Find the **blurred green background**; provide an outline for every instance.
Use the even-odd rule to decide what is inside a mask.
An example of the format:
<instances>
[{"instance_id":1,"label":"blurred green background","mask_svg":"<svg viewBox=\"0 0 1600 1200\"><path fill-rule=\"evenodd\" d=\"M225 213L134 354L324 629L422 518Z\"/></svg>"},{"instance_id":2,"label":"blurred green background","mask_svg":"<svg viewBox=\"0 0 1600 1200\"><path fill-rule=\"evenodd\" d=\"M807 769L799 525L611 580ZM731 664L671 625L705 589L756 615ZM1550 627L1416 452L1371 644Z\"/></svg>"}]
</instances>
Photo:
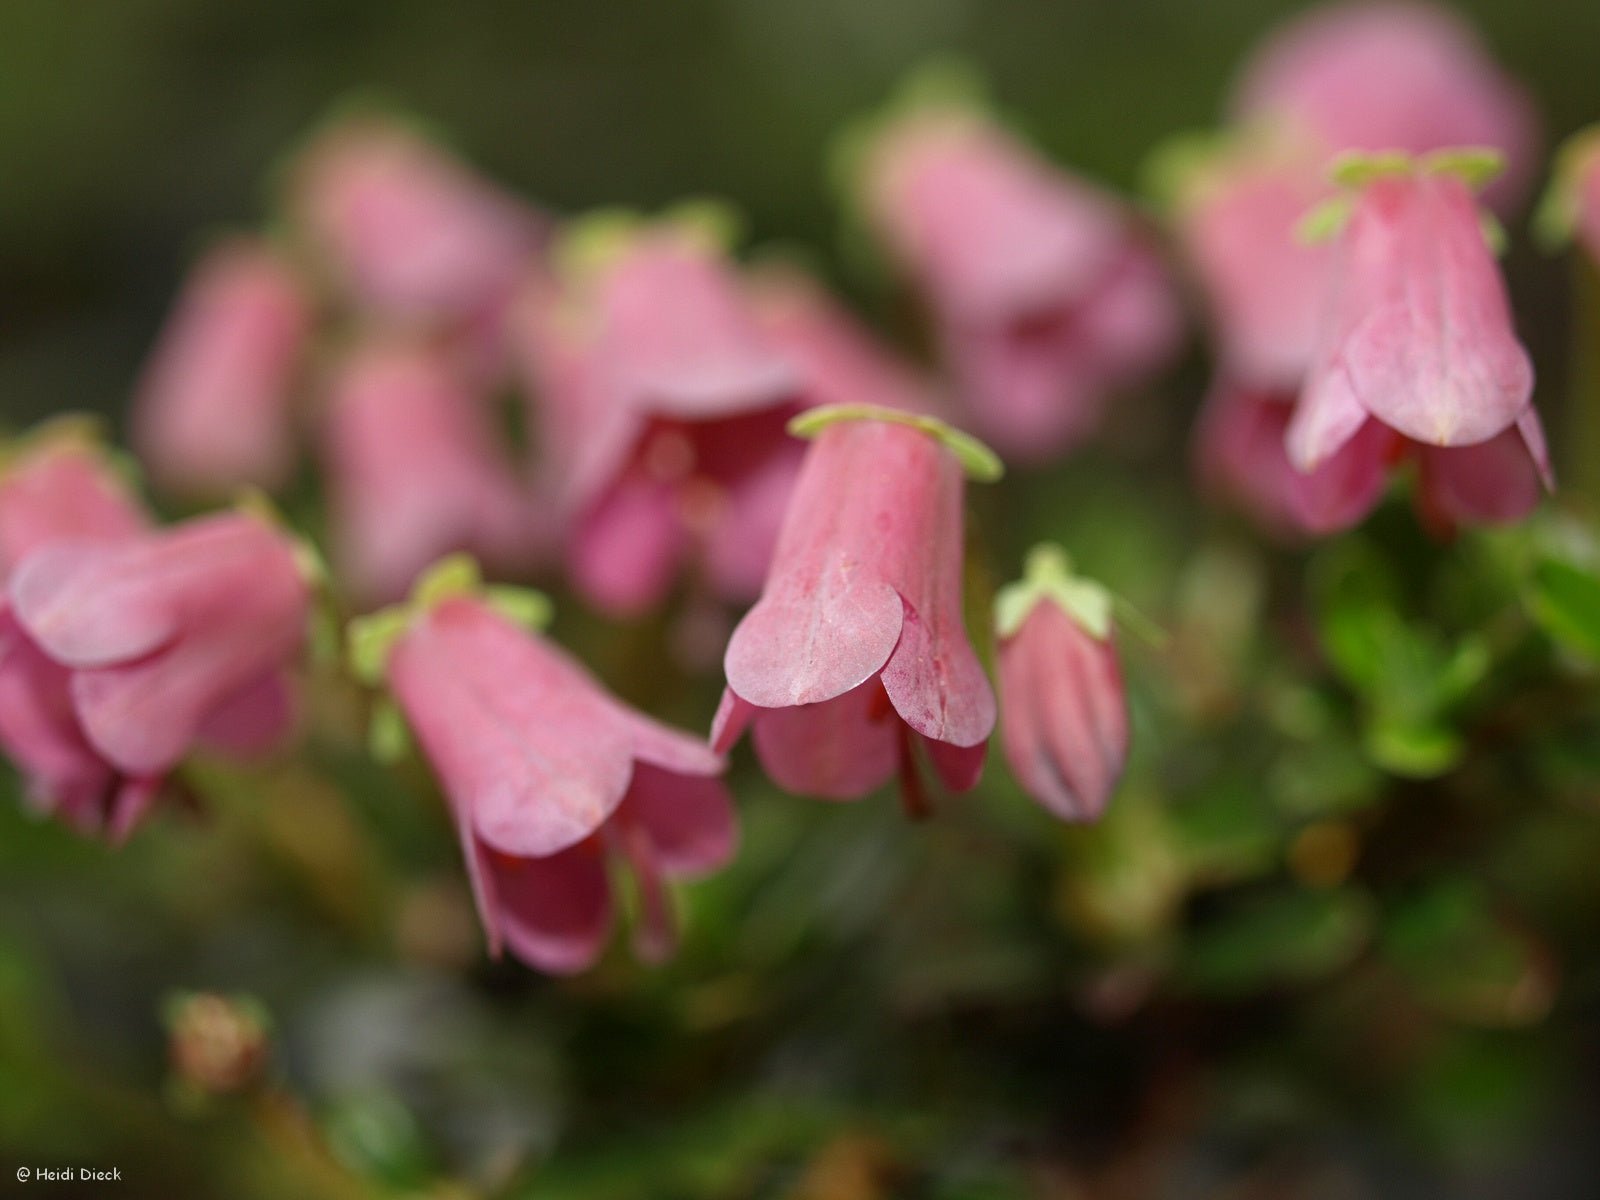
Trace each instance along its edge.
<instances>
[{"instance_id":1,"label":"blurred green background","mask_svg":"<svg viewBox=\"0 0 1600 1200\"><path fill-rule=\"evenodd\" d=\"M735 766L747 841L736 867L688 893L684 952L658 973L635 966L622 944L593 975L563 983L483 960L449 827L421 767L381 771L361 752L354 695L328 681L310 748L261 775L195 772L196 810L168 815L116 854L0 805L0 1193L20 1166L119 1166L125 1179L82 1194L258 1197L512 1194L533 1197L1584 1197L1600 1177L1600 709L1592 531L1569 513L1435 550L1394 506L1362 532L1310 553L1267 552L1233 523L1196 512L1180 466L1203 376L1200 349L1107 450L975 500L979 577L1011 575L1027 542L1054 535L1172 632L1164 650L1129 647L1137 760L1103 827L1065 831L1028 805L996 765L986 786L911 829L889 799L829 807L772 794L742 753ZM250 0L0 0L0 422L16 427L66 407L116 414L199 238L264 216L269 169L332 103L353 89L377 89L444 128L465 156L518 192L562 212L617 201L651 208L691 193L731 196L748 215L754 240L796 242L872 312L871 291L845 264L825 162L830 136L926 56L955 51L985 71L1000 102L1053 157L1129 191L1162 137L1214 123L1234 65L1271 23L1301 6L1262 0L675 0L669 3ZM1484 0L1458 6L1538 98L1551 142L1600 115L1600 4ZM172 991L201 988L253 995L272 1017L271 1086L253 1097L201 1102L172 1083L162 1011ZM682 682L658 666L664 623L615 630L565 604L557 628L623 694L691 728L707 724L716 681ZM1522 327L1542 371L1541 404L1558 428L1569 328L1567 263L1533 254L1516 228L1510 267Z\"/></svg>"}]
</instances>

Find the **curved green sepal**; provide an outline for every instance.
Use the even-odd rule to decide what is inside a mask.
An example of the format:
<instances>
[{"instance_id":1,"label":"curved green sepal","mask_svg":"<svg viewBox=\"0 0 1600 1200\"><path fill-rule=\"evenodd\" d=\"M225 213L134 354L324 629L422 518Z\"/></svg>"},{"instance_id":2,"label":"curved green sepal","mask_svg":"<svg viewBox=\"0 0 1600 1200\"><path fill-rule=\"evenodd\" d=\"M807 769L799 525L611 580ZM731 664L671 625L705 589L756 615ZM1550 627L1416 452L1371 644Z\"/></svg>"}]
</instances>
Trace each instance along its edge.
<instances>
[{"instance_id":1,"label":"curved green sepal","mask_svg":"<svg viewBox=\"0 0 1600 1200\"><path fill-rule=\"evenodd\" d=\"M1411 155L1390 151L1377 153L1349 152L1339 155L1330 167L1329 178L1338 186L1351 189L1359 189L1379 179L1410 174L1417 165Z\"/></svg>"},{"instance_id":2,"label":"curved green sepal","mask_svg":"<svg viewBox=\"0 0 1600 1200\"><path fill-rule=\"evenodd\" d=\"M485 600L493 610L514 623L531 631L540 632L548 626L553 616L553 605L545 594L537 590L506 585L491 585L484 590Z\"/></svg>"},{"instance_id":3,"label":"curved green sepal","mask_svg":"<svg viewBox=\"0 0 1600 1200\"><path fill-rule=\"evenodd\" d=\"M1473 190L1479 190L1501 175L1505 168L1505 157L1500 151L1491 147L1472 146L1448 148L1432 152L1422 157L1419 164L1424 171L1437 174L1453 174L1460 178Z\"/></svg>"},{"instance_id":4,"label":"curved green sepal","mask_svg":"<svg viewBox=\"0 0 1600 1200\"><path fill-rule=\"evenodd\" d=\"M1324 200L1309 211L1295 226L1295 238L1300 244L1309 246L1333 240L1342 232L1354 209L1353 197L1347 193L1341 193Z\"/></svg>"},{"instance_id":5,"label":"curved green sepal","mask_svg":"<svg viewBox=\"0 0 1600 1200\"><path fill-rule=\"evenodd\" d=\"M412 590L409 606L415 612L425 612L447 599L457 596L474 594L481 591L483 584L479 565L473 557L464 553L450 554L439 560L421 575Z\"/></svg>"},{"instance_id":6,"label":"curved green sepal","mask_svg":"<svg viewBox=\"0 0 1600 1200\"><path fill-rule=\"evenodd\" d=\"M109 448L105 421L96 415L87 413L68 413L42 421L17 434L0 437L0 470L34 452L52 445L85 449L106 454L109 458L113 453Z\"/></svg>"},{"instance_id":7,"label":"curved green sepal","mask_svg":"<svg viewBox=\"0 0 1600 1200\"><path fill-rule=\"evenodd\" d=\"M370 686L379 686L385 678L388 656L394 644L409 626L412 614L408 606L397 605L351 621L347 628L346 639L347 657L352 672L358 680Z\"/></svg>"},{"instance_id":8,"label":"curved green sepal","mask_svg":"<svg viewBox=\"0 0 1600 1200\"><path fill-rule=\"evenodd\" d=\"M398 706L388 699L377 701L372 710L368 730L368 750L373 760L384 765L391 765L407 757L412 752L412 742L409 729Z\"/></svg>"},{"instance_id":9,"label":"curved green sepal","mask_svg":"<svg viewBox=\"0 0 1600 1200\"><path fill-rule=\"evenodd\" d=\"M1054 602L1083 629L1097 639L1105 640L1112 632L1112 616L1115 602L1111 592L1098 582L1077 575L1073 572L1070 557L1054 543L1041 543L1028 553L1023 578L1000 589L995 601L995 625L998 636L1004 638L1014 636L1037 604L1046 600Z\"/></svg>"},{"instance_id":10,"label":"curved green sepal","mask_svg":"<svg viewBox=\"0 0 1600 1200\"><path fill-rule=\"evenodd\" d=\"M807 410L793 417L787 426L789 434L810 440L830 425L848 421L864 420L885 422L909 426L936 439L955 455L971 479L986 483L998 481L1004 474L1004 466L998 455L980 440L934 417L866 404L825 405Z\"/></svg>"},{"instance_id":11,"label":"curved green sepal","mask_svg":"<svg viewBox=\"0 0 1600 1200\"><path fill-rule=\"evenodd\" d=\"M1566 139L1556 153L1550 181L1532 218L1533 233L1540 246L1548 251L1555 251L1565 246L1572 238L1578 223L1580 177L1592 155L1600 154L1600 123L1579 131Z\"/></svg>"},{"instance_id":12,"label":"curved green sepal","mask_svg":"<svg viewBox=\"0 0 1600 1200\"><path fill-rule=\"evenodd\" d=\"M557 236L550 253L555 272L559 277L574 281L592 278L621 256L645 223L645 218L636 211L621 207L607 207L593 210L569 221Z\"/></svg>"}]
</instances>

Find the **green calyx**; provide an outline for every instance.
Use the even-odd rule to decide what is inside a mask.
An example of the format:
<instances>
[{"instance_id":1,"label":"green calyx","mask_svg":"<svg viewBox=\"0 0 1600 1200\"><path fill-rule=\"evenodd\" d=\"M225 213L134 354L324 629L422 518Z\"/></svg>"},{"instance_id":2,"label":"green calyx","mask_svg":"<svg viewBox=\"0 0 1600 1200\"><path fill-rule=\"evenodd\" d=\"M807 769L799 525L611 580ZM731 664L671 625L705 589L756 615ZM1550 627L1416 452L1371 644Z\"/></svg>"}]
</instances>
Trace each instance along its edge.
<instances>
[{"instance_id":1,"label":"green calyx","mask_svg":"<svg viewBox=\"0 0 1600 1200\"><path fill-rule=\"evenodd\" d=\"M569 223L558 239L552 254L559 276L580 284L597 276L621 258L640 236L664 233L682 240L687 246L714 254L729 253L742 237L744 222L738 212L726 202L708 198L686 200L653 219L633 210L618 207L596 210Z\"/></svg>"},{"instance_id":2,"label":"green calyx","mask_svg":"<svg viewBox=\"0 0 1600 1200\"><path fill-rule=\"evenodd\" d=\"M953 453L972 480L987 483L998 481L1004 474L1004 466L998 455L980 440L933 417L867 404L826 405L807 410L794 417L787 426L789 434L810 440L832 425L849 421L877 421L908 426L932 437Z\"/></svg>"},{"instance_id":3,"label":"green calyx","mask_svg":"<svg viewBox=\"0 0 1600 1200\"><path fill-rule=\"evenodd\" d=\"M1038 603L1052 601L1095 639L1104 640L1110 636L1115 601L1111 592L1100 583L1075 574L1069 557L1058 545L1043 542L1028 553L1023 578L1002 588L997 595L995 605L995 625L998 636L1004 638L1014 636Z\"/></svg>"},{"instance_id":4,"label":"green calyx","mask_svg":"<svg viewBox=\"0 0 1600 1200\"><path fill-rule=\"evenodd\" d=\"M1393 151L1373 153L1351 152L1336 157L1328 176L1343 191L1315 206L1296 226L1296 239L1309 246L1338 237L1354 210L1354 193L1377 181L1420 173L1454 175L1476 192L1504 171L1504 156L1497 150L1484 147L1458 147L1435 151L1419 157ZM1505 244L1504 231L1489 217L1484 222L1485 239L1497 255Z\"/></svg>"},{"instance_id":5,"label":"green calyx","mask_svg":"<svg viewBox=\"0 0 1600 1200\"><path fill-rule=\"evenodd\" d=\"M1535 237L1542 247L1550 251L1562 248L1571 240L1578 224L1580 184L1581 176L1600 153L1600 123L1579 131L1567 139L1557 151L1550 182L1532 218L1532 226Z\"/></svg>"},{"instance_id":6,"label":"green calyx","mask_svg":"<svg viewBox=\"0 0 1600 1200\"><path fill-rule=\"evenodd\" d=\"M478 563L468 554L455 554L440 560L419 578L408 600L349 622L346 637L346 653L353 675L370 686L379 686L385 678L388 658L396 641L419 619L448 599L461 596L477 596L493 610L517 624L533 630L543 629L552 617L552 607L547 597L537 591L503 585L484 585Z\"/></svg>"}]
</instances>

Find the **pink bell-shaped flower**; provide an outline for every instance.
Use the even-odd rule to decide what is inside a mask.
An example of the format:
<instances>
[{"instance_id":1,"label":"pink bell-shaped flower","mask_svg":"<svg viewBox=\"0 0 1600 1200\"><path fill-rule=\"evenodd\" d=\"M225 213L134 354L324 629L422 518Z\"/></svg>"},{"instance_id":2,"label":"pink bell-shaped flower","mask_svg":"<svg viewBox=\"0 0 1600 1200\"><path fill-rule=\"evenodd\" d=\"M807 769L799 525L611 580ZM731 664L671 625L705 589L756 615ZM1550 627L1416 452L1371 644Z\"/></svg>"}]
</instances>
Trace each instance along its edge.
<instances>
[{"instance_id":1,"label":"pink bell-shaped flower","mask_svg":"<svg viewBox=\"0 0 1600 1200\"><path fill-rule=\"evenodd\" d=\"M1537 123L1529 96L1490 57L1469 24L1442 4L1358 1L1324 6L1294 19L1272 34L1247 64L1236 87L1232 108L1237 117L1280 123L1323 144L1327 156L1347 151L1423 153L1458 146L1491 147L1504 156L1509 168L1487 195L1493 206L1504 212L1524 195L1540 151Z\"/></svg>"},{"instance_id":2,"label":"pink bell-shaped flower","mask_svg":"<svg viewBox=\"0 0 1600 1200\"><path fill-rule=\"evenodd\" d=\"M450 551L471 552L499 571L519 573L535 563L548 533L534 500L495 443L486 402L470 392L449 361L421 344L395 339L374 339L353 348L338 366L329 387L323 435L330 488L335 565L360 604L368 607L401 599L422 570Z\"/></svg>"},{"instance_id":3,"label":"pink bell-shaped flower","mask_svg":"<svg viewBox=\"0 0 1600 1200\"><path fill-rule=\"evenodd\" d=\"M289 214L330 262L338 288L355 308L390 322L436 329L495 323L503 314L541 242L544 219L472 172L413 127L396 118L366 113L339 119L322 131L294 164L288 192Z\"/></svg>"},{"instance_id":4,"label":"pink bell-shaped flower","mask_svg":"<svg viewBox=\"0 0 1600 1200\"><path fill-rule=\"evenodd\" d=\"M493 955L506 948L527 964L551 973L573 973L592 965L608 942L614 915L609 863L626 864L639 890L637 947L652 962L669 954L676 938L664 880L696 877L725 864L738 836L731 800L720 778L725 763L703 743L646 717L613 698L585 669L547 639L521 626L542 621L542 597L481 586L471 560L453 558L427 573L407 607L386 610L352 627L352 651L359 672L373 682L385 680L400 713L436 773L455 818L482 922Z\"/></svg>"},{"instance_id":5,"label":"pink bell-shaped flower","mask_svg":"<svg viewBox=\"0 0 1600 1200\"><path fill-rule=\"evenodd\" d=\"M4 593L0 591L0 747L22 774L30 803L86 833L108 829L115 838L128 832L155 794L150 781L125 777L87 741L72 706L71 673L35 647L17 622ZM75 428L58 423L31 438L0 467L0 586L31 553L60 540L117 542L138 536L147 527L144 513L93 440Z\"/></svg>"},{"instance_id":6,"label":"pink bell-shaped flower","mask_svg":"<svg viewBox=\"0 0 1600 1200\"><path fill-rule=\"evenodd\" d=\"M1591 261L1600 265L1600 123L1579 131L1564 142L1557 155L1551 183L1536 215L1536 229L1545 243L1555 246L1575 237Z\"/></svg>"},{"instance_id":7,"label":"pink bell-shaped flower","mask_svg":"<svg viewBox=\"0 0 1600 1200\"><path fill-rule=\"evenodd\" d=\"M1123 771L1129 744L1128 706L1114 639L1111 595L1097 583L1073 575L1067 558L1056 546L1042 545L1030 553L1025 578L1003 589L996 600L997 665L1000 693L1000 732L1007 761L1023 789L1050 812L1066 821L1093 821L1101 815Z\"/></svg>"},{"instance_id":8,"label":"pink bell-shaped flower","mask_svg":"<svg viewBox=\"0 0 1600 1200\"><path fill-rule=\"evenodd\" d=\"M863 147L859 157L859 198L868 220L927 300L939 344L973 426L1009 457L1034 462L1051 458L1081 441L1096 427L1108 394L1143 382L1171 358L1181 333L1181 316L1165 269L1124 208L1107 195L1055 169L971 107L929 104L886 120Z\"/></svg>"},{"instance_id":9,"label":"pink bell-shaped flower","mask_svg":"<svg viewBox=\"0 0 1600 1200\"><path fill-rule=\"evenodd\" d=\"M1291 460L1301 472L1315 471L1375 422L1404 440L1400 451L1385 447L1374 451L1392 459L1402 453L1418 459L1418 506L1436 530L1445 531L1457 524L1517 519L1533 507L1550 472L1542 428L1532 404L1533 367L1513 328L1507 295L1466 177L1481 177L1493 163L1471 152L1444 152L1416 162L1395 156L1350 162L1342 174L1354 191L1351 212L1335 246L1334 278L1316 357L1285 437Z\"/></svg>"},{"instance_id":10,"label":"pink bell-shaped flower","mask_svg":"<svg viewBox=\"0 0 1600 1200\"><path fill-rule=\"evenodd\" d=\"M261 517L242 512L195 519L172 529L113 540L75 538L56 541L35 550L20 562L7 583L11 615L24 638L50 663L68 673L68 708L88 746L136 791L132 799L118 795L108 814L113 834L125 833L156 794L161 778L201 743L238 756L261 753L281 739L293 722L293 699L288 672L304 640L309 601L307 573L299 547Z\"/></svg>"},{"instance_id":11,"label":"pink bell-shaped flower","mask_svg":"<svg viewBox=\"0 0 1600 1200\"><path fill-rule=\"evenodd\" d=\"M900 772L908 811L923 810L912 749L920 740L947 788L962 792L977 783L995 716L994 694L967 637L962 618L964 469L996 479L1000 465L982 445L933 419L882 409L817 409L796 421L798 431L815 435L788 509L762 596L736 628L725 655L727 686L711 737L714 748L725 751L751 726L758 756L771 777L788 791L836 799L860 798Z\"/></svg>"},{"instance_id":12,"label":"pink bell-shaped flower","mask_svg":"<svg viewBox=\"0 0 1600 1200\"><path fill-rule=\"evenodd\" d=\"M594 604L616 615L633 616L659 604L685 567L698 568L715 594L734 602L757 593L801 452L783 427L805 400L800 373L760 327L714 229L690 214L654 223L602 214L576 226L560 246L557 279L530 287L521 309L517 340L541 450L541 472L562 524L567 569L578 590Z\"/></svg>"},{"instance_id":13,"label":"pink bell-shaped flower","mask_svg":"<svg viewBox=\"0 0 1600 1200\"><path fill-rule=\"evenodd\" d=\"M264 241L241 237L228 240L211 249L195 267L147 367L134 402L134 442L157 483L170 491L197 496L231 495L248 485L274 491L286 484L296 464L294 388L305 354L312 318L307 290L286 258Z\"/></svg>"}]
</instances>

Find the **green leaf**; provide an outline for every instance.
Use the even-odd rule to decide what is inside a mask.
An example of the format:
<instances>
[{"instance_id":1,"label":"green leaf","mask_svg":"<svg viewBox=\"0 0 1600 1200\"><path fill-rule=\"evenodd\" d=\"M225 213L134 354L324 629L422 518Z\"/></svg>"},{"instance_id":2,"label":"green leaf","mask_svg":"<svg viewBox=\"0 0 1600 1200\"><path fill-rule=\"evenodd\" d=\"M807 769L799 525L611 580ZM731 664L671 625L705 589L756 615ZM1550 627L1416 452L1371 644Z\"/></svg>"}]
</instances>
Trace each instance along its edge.
<instances>
[{"instance_id":1,"label":"green leaf","mask_svg":"<svg viewBox=\"0 0 1600 1200\"><path fill-rule=\"evenodd\" d=\"M1592 660L1600 661L1600 579L1593 573L1570 563L1556 560L1546 560L1535 567L1530 605L1534 618L1544 630L1564 646Z\"/></svg>"},{"instance_id":2,"label":"green leaf","mask_svg":"<svg viewBox=\"0 0 1600 1200\"><path fill-rule=\"evenodd\" d=\"M1373 906L1367 894L1352 887L1325 891L1302 890L1277 894L1225 915L1195 932L1191 937L1181 975L1192 987L1210 993L1238 995L1269 986L1307 982L1329 975L1350 963L1365 948L1373 927Z\"/></svg>"}]
</instances>

